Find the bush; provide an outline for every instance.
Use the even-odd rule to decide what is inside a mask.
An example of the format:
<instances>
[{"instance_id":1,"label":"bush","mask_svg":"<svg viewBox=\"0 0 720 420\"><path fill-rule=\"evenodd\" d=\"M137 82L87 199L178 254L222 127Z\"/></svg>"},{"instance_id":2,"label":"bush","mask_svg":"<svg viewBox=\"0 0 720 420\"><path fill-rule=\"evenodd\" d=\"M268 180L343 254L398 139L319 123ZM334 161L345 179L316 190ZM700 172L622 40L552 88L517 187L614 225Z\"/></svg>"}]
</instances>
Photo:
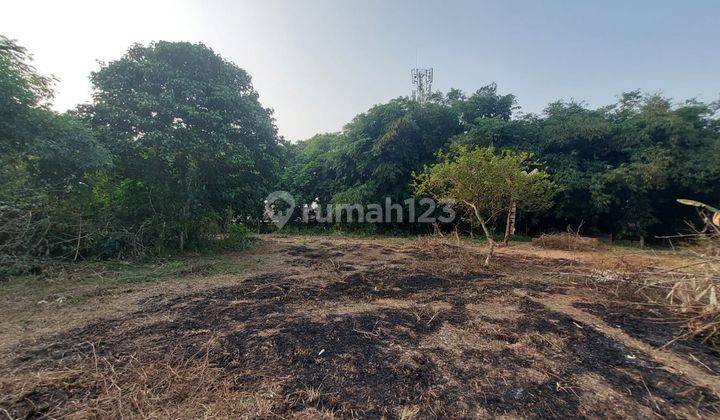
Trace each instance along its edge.
<instances>
[{"instance_id":1,"label":"bush","mask_svg":"<svg viewBox=\"0 0 720 420\"><path fill-rule=\"evenodd\" d=\"M228 227L226 236L220 241L220 246L222 249L235 250L240 250L248 248L252 240L251 236L252 231L242 223L231 222Z\"/></svg>"},{"instance_id":2,"label":"bush","mask_svg":"<svg viewBox=\"0 0 720 420\"><path fill-rule=\"evenodd\" d=\"M564 232L565 233L551 234L544 234L537 238L532 238L532 244L542 248L575 251L590 251L599 249L601 245L600 241L596 238L584 237L574 233Z\"/></svg>"}]
</instances>

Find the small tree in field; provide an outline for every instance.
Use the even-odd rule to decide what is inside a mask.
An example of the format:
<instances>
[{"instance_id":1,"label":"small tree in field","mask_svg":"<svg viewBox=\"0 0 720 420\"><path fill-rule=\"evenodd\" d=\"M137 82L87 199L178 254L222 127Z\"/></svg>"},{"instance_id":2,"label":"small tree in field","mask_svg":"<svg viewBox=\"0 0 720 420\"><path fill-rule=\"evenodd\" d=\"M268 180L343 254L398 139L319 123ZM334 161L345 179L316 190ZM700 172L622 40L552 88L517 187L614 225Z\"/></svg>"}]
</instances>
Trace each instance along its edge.
<instances>
[{"instance_id":1,"label":"small tree in field","mask_svg":"<svg viewBox=\"0 0 720 420\"><path fill-rule=\"evenodd\" d=\"M490 246L484 265L488 265L492 257L496 244L488 227L489 222L504 212L510 213L515 205L530 210L539 210L548 207L557 189L547 173L535 170L528 172L526 163L529 157L526 153L515 154L507 151L497 155L492 147L482 148L470 148L462 146L457 149L451 154L439 154L440 162L432 165L426 166L420 174L415 174L414 188L417 195L428 195L440 200L453 200L460 206L477 219Z\"/></svg>"}]
</instances>

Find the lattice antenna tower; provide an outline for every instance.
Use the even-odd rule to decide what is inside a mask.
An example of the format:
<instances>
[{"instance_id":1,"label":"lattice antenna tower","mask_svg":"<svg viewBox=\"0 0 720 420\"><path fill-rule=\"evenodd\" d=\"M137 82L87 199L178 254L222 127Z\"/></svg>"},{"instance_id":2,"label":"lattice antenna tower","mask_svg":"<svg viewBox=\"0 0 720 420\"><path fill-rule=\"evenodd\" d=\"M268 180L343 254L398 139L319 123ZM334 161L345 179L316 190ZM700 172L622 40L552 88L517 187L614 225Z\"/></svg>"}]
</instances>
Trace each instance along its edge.
<instances>
[{"instance_id":1,"label":"lattice antenna tower","mask_svg":"<svg viewBox=\"0 0 720 420\"><path fill-rule=\"evenodd\" d=\"M420 103L426 102L429 98L432 92L433 72L433 68L426 69L414 68L411 71L413 90L412 88L412 98Z\"/></svg>"}]
</instances>

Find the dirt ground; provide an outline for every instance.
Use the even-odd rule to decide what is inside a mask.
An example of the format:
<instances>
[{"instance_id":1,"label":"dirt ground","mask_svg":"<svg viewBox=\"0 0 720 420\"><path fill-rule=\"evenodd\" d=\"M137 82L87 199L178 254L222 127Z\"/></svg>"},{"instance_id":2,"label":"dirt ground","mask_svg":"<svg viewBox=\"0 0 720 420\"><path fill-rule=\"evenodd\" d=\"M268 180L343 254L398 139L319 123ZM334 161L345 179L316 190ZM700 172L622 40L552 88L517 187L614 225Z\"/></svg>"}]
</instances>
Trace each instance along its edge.
<instances>
[{"instance_id":1,"label":"dirt ground","mask_svg":"<svg viewBox=\"0 0 720 420\"><path fill-rule=\"evenodd\" d=\"M578 253L542 250L523 243L500 249L491 269L481 269L482 245L422 239L360 239L329 237L289 237L264 235L256 249L228 257L241 261L254 261L243 273L208 275L200 271L176 280L140 285L75 306L35 311L24 317L6 316L0 324L0 417L218 417L342 418L513 417L710 418L720 416L720 358L708 347L696 341L678 341L667 347L662 346L683 332L677 319L659 307L620 300L611 273L631 267L676 267L688 265L688 256L648 251L608 250Z\"/></svg>"}]
</instances>

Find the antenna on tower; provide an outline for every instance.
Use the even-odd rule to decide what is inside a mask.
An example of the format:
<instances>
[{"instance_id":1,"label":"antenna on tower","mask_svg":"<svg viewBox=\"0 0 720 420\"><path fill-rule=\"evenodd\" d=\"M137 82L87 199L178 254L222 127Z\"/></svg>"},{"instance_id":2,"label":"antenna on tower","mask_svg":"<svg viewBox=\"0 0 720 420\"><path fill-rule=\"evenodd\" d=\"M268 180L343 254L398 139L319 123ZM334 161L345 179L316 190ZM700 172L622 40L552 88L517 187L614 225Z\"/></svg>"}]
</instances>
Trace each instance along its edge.
<instances>
[{"instance_id":1,"label":"antenna on tower","mask_svg":"<svg viewBox=\"0 0 720 420\"><path fill-rule=\"evenodd\" d=\"M412 88L412 98L420 103L426 102L429 98L432 92L433 72L433 68L426 69L414 68L411 71L413 90Z\"/></svg>"}]
</instances>

